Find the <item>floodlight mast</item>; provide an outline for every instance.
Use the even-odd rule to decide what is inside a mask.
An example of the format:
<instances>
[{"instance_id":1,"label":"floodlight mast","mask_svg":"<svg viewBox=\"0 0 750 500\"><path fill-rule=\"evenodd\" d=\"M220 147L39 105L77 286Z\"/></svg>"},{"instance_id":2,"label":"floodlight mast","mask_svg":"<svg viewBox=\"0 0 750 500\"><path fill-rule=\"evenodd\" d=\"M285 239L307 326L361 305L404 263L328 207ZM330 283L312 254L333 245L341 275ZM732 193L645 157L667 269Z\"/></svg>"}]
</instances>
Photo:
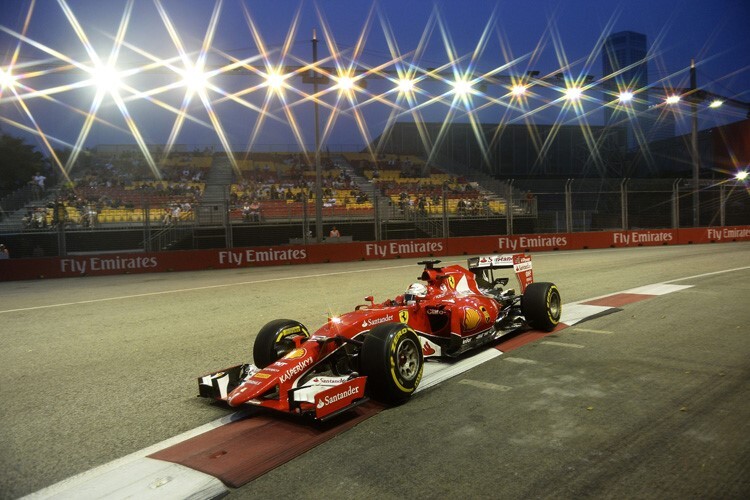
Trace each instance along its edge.
<instances>
[{"instance_id":1,"label":"floodlight mast","mask_svg":"<svg viewBox=\"0 0 750 500\"><path fill-rule=\"evenodd\" d=\"M700 182L699 178L701 165L700 155L698 145L698 123L697 102L691 99L691 146L693 191L692 195L693 213L693 227L700 227L700 215L699 198ZM690 89L691 93L696 91L697 87L697 80L695 64L695 60L691 58L690 75Z\"/></svg>"},{"instance_id":2,"label":"floodlight mast","mask_svg":"<svg viewBox=\"0 0 750 500\"><path fill-rule=\"evenodd\" d=\"M323 240L322 211L322 168L320 158L320 144L318 90L318 75L313 74L314 115L315 127L315 206L316 228L316 242L320 244ZM318 62L317 45L318 42L315 28L313 30L312 47L313 71L315 71Z\"/></svg>"},{"instance_id":3,"label":"floodlight mast","mask_svg":"<svg viewBox=\"0 0 750 500\"><path fill-rule=\"evenodd\" d=\"M690 88L674 89L674 93L669 96L665 102L672 105L676 104L683 100L687 100L690 107L691 124L690 143L690 152L692 167L692 195L693 227L699 227L700 223L700 200L699 202L701 159L698 141L698 105L708 100L712 100L708 107L715 109L721 106L728 105L746 110L750 119L750 102L741 101L698 88L695 60L691 58L690 73Z\"/></svg>"}]
</instances>

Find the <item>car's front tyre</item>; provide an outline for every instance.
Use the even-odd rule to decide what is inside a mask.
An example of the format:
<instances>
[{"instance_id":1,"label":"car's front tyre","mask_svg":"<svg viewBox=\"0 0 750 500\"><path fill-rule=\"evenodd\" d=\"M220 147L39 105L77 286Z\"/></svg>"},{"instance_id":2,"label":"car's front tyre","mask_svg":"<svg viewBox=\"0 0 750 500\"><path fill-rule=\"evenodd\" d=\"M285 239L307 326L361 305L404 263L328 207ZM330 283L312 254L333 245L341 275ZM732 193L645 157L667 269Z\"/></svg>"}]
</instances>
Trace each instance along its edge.
<instances>
[{"instance_id":1,"label":"car's front tyre","mask_svg":"<svg viewBox=\"0 0 750 500\"><path fill-rule=\"evenodd\" d=\"M372 397L382 402L390 404L400 404L407 400L416 389L421 381L424 365L424 361L420 342L418 337L412 329L401 323L388 323L374 327L366 336L360 353L362 374L368 376L367 386Z\"/></svg>"},{"instance_id":2,"label":"car's front tyre","mask_svg":"<svg viewBox=\"0 0 750 500\"><path fill-rule=\"evenodd\" d=\"M261 369L273 363L293 350L295 346L294 337L301 336L305 338L309 338L310 334L303 324L293 320L283 319L277 319L268 323L261 328L255 340L253 347L253 354L254 364Z\"/></svg>"}]
</instances>

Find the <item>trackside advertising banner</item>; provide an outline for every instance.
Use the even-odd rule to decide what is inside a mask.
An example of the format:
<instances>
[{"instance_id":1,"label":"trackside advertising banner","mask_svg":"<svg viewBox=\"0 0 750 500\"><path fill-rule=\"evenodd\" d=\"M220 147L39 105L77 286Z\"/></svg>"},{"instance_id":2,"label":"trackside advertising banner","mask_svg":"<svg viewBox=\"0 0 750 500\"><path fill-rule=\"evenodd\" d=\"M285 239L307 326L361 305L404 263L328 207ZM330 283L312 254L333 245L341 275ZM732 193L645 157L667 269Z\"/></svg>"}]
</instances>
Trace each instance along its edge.
<instances>
[{"instance_id":1,"label":"trackside advertising banner","mask_svg":"<svg viewBox=\"0 0 750 500\"><path fill-rule=\"evenodd\" d=\"M604 232L484 236L460 238L399 240L262 247L146 253L83 255L53 258L0 260L0 281L142 273L219 269L296 264L425 257L434 256L527 252L710 243L750 241L750 226L720 227L661 230L608 231Z\"/></svg>"}]
</instances>

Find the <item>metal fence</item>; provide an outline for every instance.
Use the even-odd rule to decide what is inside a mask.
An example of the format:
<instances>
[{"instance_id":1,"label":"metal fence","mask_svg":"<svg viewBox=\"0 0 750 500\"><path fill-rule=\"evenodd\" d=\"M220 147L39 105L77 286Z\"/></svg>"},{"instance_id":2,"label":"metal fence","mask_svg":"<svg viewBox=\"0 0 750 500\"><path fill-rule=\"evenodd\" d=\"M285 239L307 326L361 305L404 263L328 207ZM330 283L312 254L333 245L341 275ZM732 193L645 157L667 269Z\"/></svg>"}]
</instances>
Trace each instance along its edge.
<instances>
[{"instance_id":1,"label":"metal fence","mask_svg":"<svg viewBox=\"0 0 750 500\"><path fill-rule=\"evenodd\" d=\"M322 208L321 222L325 237L335 225L347 240L370 241L393 239L458 237L498 234L561 233L589 231L692 227L697 210L701 226L750 225L750 195L746 186L740 183L717 183L702 180L695 207L693 182L680 179L570 179L566 180L516 180L506 183L507 188L497 195L500 204L461 209L444 198L441 205L424 208L400 205L385 197L375 197L369 205L355 207L330 206ZM190 204L176 209L179 203L152 205L146 200L140 205L125 207L65 207L43 200L37 203L30 217L28 209L17 210L0 223L0 241L10 248L12 257L64 256L69 254L126 251L155 251L316 243L318 222L314 203L293 201L265 202L258 211L250 212L225 200Z\"/></svg>"},{"instance_id":2,"label":"metal fence","mask_svg":"<svg viewBox=\"0 0 750 500\"><path fill-rule=\"evenodd\" d=\"M573 232L606 230L655 229L693 227L696 219L699 227L750 224L750 196L747 185L740 182L717 182L713 180L701 180L696 193L692 180L680 179L570 179L562 181L518 181L515 185L532 193L539 208L534 232Z\"/></svg>"}]
</instances>

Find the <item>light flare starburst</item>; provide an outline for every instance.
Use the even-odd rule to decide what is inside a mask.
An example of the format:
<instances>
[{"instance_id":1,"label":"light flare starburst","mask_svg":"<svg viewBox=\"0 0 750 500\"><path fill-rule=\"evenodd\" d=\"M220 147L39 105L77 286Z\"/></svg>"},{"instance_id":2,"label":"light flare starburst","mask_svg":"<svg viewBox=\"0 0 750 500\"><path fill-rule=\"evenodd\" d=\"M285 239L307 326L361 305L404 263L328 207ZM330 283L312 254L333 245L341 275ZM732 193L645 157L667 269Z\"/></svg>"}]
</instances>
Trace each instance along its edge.
<instances>
[{"instance_id":1,"label":"light flare starburst","mask_svg":"<svg viewBox=\"0 0 750 500\"><path fill-rule=\"evenodd\" d=\"M302 5L295 12L280 48L269 47L246 4L241 5L257 53L242 59L214 46L224 2L216 0L199 47L191 50L161 0L152 3L177 54L163 60L126 39L136 1L127 0L110 47L95 46L67 0L56 0L65 20L86 54L82 60L32 39L27 34L35 5L32 1L19 31L0 25L0 31L18 41L14 52L0 66L0 104L16 106L26 123L3 116L3 123L37 135L66 177L90 139L93 126L106 126L131 135L156 178L162 178L142 131L146 127L130 113L135 104L145 101L170 114L171 126L161 159L165 162L189 121L213 131L235 169L239 169L227 123L219 105L232 104L241 107L252 130L247 138L246 155L255 148L269 119L288 125L300 150L307 156L305 130L299 115L313 103L326 112L320 145L328 142L339 119L351 119L374 162L384 145L385 133L378 144L373 144L373 123L366 114L374 104L387 107L387 118L378 122L386 130L403 117L413 118L429 163L433 162L454 121L468 121L485 163L490 164L491 147L506 125L518 122L527 124L541 166L561 126L573 124L581 126L593 163L603 170L601 145L590 123L603 108L619 111L621 123L631 123L642 149L648 146L637 119L650 91L620 78L632 65L598 80L588 77L617 18L613 15L589 54L571 62L552 18L546 32L532 51L514 59L500 29L497 11L492 12L469 53L460 54L439 8L434 6L416 47L407 52L401 50L389 22L376 3L370 10L351 48L340 45L319 6L315 7L326 54L315 62L294 53L302 17ZM29 104L38 99L65 107L84 118L66 165L61 165L51 145L67 143L46 133ZM375 64L365 63L376 13L391 58ZM557 58L557 67L545 75L529 71L550 39ZM657 106L663 114L686 115L681 109L679 92ZM495 53L490 43L496 34L505 63L481 67L487 53ZM66 104L59 97L72 91L89 93L82 110ZM146 89L135 89L150 72L168 75L169 82ZM557 112L549 134L540 136L532 119ZM22 46L44 53L46 60L18 63ZM239 90L226 91L225 79L236 73L251 81ZM426 62L429 45L438 44L444 55L443 63ZM429 134L424 119L425 113L439 114L437 134ZM41 89L33 79L62 76L68 80ZM481 118L492 116L496 129L489 141ZM116 107L115 124L102 119L104 105ZM724 101L718 99L704 104L717 113L724 113ZM145 64L126 64L122 52L147 60ZM641 63L658 63L659 51L653 48ZM297 83L304 78L316 82L317 92ZM683 71L664 77L662 84L685 76ZM177 94L174 105L166 101Z\"/></svg>"}]
</instances>

